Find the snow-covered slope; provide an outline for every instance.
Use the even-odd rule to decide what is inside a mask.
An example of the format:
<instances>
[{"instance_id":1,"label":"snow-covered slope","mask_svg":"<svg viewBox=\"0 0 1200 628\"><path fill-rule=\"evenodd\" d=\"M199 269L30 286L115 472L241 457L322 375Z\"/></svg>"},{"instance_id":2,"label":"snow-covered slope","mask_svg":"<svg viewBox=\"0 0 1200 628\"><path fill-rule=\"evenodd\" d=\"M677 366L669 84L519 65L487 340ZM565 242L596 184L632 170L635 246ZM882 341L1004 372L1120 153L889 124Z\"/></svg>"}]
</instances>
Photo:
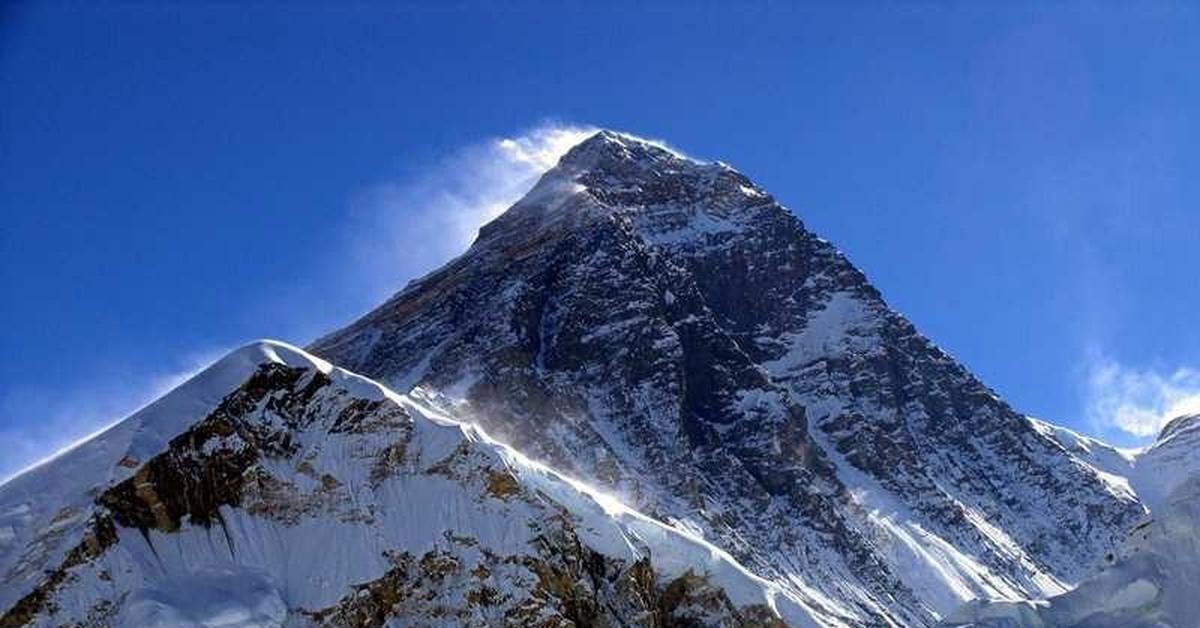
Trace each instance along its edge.
<instances>
[{"instance_id":1,"label":"snow-covered slope","mask_svg":"<svg viewBox=\"0 0 1200 628\"><path fill-rule=\"evenodd\" d=\"M0 626L92 626L469 625L473 626L670 625L817 625L796 596L748 572L723 550L636 512L493 441L475 427L445 417L419 390L406 397L282 343L263 341L238 350L144 410L92 440L0 487L0 578Z\"/></svg>"},{"instance_id":2,"label":"snow-covered slope","mask_svg":"<svg viewBox=\"0 0 1200 628\"><path fill-rule=\"evenodd\" d=\"M1176 487L1193 478L1200 477L1200 415L1192 414L1178 417L1166 425L1152 445L1137 454L1129 477L1139 497L1154 514L1169 507L1169 502L1173 500L1172 494Z\"/></svg>"},{"instance_id":3,"label":"snow-covered slope","mask_svg":"<svg viewBox=\"0 0 1200 628\"><path fill-rule=\"evenodd\" d=\"M1146 519L1133 527L1122 546L1105 555L1095 572L1072 591L1046 600L982 600L971 602L947 618L947 627L1007 628L1200 628L1200 454L1200 414L1173 419L1162 431L1155 443L1144 449L1133 451L1117 450L1098 441L1040 422L1037 427L1052 434L1065 446L1109 474L1113 482L1135 492L1149 508Z\"/></svg>"},{"instance_id":4,"label":"snow-covered slope","mask_svg":"<svg viewBox=\"0 0 1200 628\"><path fill-rule=\"evenodd\" d=\"M1131 531L1129 538L1119 551L1110 556L1111 563L1068 593L1043 601L975 601L948 617L947 626L989 628L1195 628L1200 625L1200 518L1200 476L1191 476L1176 485L1161 503L1160 514Z\"/></svg>"},{"instance_id":5,"label":"snow-covered slope","mask_svg":"<svg viewBox=\"0 0 1200 628\"><path fill-rule=\"evenodd\" d=\"M643 511L694 530L812 606L823 621L847 626L928 625L973 597L1040 597L1066 591L1143 516L1143 508L1128 489L1011 408L886 304L858 269L746 177L724 164L697 162L628 135L602 131L569 151L527 196L486 227L466 254L409 286L363 319L314 343L311 351L404 391L415 384L440 391L471 409L490 432L533 457L601 486Z\"/></svg>"}]
</instances>

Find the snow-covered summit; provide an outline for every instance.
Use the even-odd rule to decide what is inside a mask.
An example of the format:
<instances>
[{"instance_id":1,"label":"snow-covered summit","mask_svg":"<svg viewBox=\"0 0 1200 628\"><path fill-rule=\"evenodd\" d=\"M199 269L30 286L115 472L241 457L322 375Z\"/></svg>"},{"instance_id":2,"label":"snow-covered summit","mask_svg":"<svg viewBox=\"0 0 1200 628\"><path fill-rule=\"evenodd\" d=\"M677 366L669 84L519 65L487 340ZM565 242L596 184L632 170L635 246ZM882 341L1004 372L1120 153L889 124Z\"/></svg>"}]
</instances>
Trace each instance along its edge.
<instances>
[{"instance_id":1,"label":"snow-covered summit","mask_svg":"<svg viewBox=\"0 0 1200 628\"><path fill-rule=\"evenodd\" d=\"M589 136L571 148L561 157L557 166L562 169L577 173L587 170L608 169L617 163L629 163L646 170L663 167L668 168L697 167L707 165L691 158L661 142L614 130L602 129Z\"/></svg>"},{"instance_id":2,"label":"snow-covered summit","mask_svg":"<svg viewBox=\"0 0 1200 628\"><path fill-rule=\"evenodd\" d=\"M27 548L37 531L50 527L55 530L83 523L79 513L87 509L90 497L103 487L130 477L136 465L164 448L168 442L217 405L228 392L242 382L264 361L276 361L284 364L329 369L328 363L282 342L263 340L250 343L228 354L169 393L139 411L73 447L18 474L0 486L0 576L11 575L18 563L28 561ZM51 526L56 514L65 510L77 512L74 516L60 518ZM4 606L5 596L0 594L0 607ZM11 590L6 586L0 592L7 594Z\"/></svg>"},{"instance_id":3,"label":"snow-covered summit","mask_svg":"<svg viewBox=\"0 0 1200 628\"><path fill-rule=\"evenodd\" d=\"M1034 420L1036 428L1053 438L1071 453L1100 472L1102 477L1119 490L1128 490L1152 515L1167 506L1168 497L1175 488L1193 476L1200 477L1200 456L1196 455L1200 448L1200 415L1183 415L1168 422L1153 443L1139 449L1119 449L1067 429Z\"/></svg>"},{"instance_id":4,"label":"snow-covered summit","mask_svg":"<svg viewBox=\"0 0 1200 628\"><path fill-rule=\"evenodd\" d=\"M1200 475L1191 475L1174 485L1151 519L1131 530L1125 542L1106 557L1105 565L1073 590L1047 600L1025 601L1000 600L992 601L979 600L965 606L947 619L945 626L971 628L1193 628L1200 625L1200 598L1196 593L1200 580Z\"/></svg>"},{"instance_id":5,"label":"snow-covered summit","mask_svg":"<svg viewBox=\"0 0 1200 628\"><path fill-rule=\"evenodd\" d=\"M1137 450L1121 450L1066 429L1034 420L1034 425L1099 472L1113 486L1134 495L1147 511L1140 521L1126 531L1126 537L1093 566L1093 570L1074 590L1046 599L1018 600L975 600L948 616L946 625L987 628L1188 628L1200 625L1200 605L1195 591L1200 579L1200 460L1200 415L1185 415L1169 421L1153 444Z\"/></svg>"},{"instance_id":6,"label":"snow-covered summit","mask_svg":"<svg viewBox=\"0 0 1200 628\"><path fill-rule=\"evenodd\" d=\"M1156 441L1137 454L1130 476L1139 496L1150 510L1152 514L1167 507L1170 496L1176 487L1193 478L1200 478L1200 415L1185 415L1172 420L1164 427Z\"/></svg>"},{"instance_id":7,"label":"snow-covered summit","mask_svg":"<svg viewBox=\"0 0 1200 628\"><path fill-rule=\"evenodd\" d=\"M544 243L547 239L561 237L598 220L623 220L648 233L659 232L666 238L702 238L707 232L737 229L753 216L748 209L770 203L770 197L739 172L722 163L696 161L660 143L622 133L606 130L597 132L567 151L555 166L541 177L532 190L505 213L482 229L473 251L484 252L523 250L531 243Z\"/></svg>"}]
</instances>

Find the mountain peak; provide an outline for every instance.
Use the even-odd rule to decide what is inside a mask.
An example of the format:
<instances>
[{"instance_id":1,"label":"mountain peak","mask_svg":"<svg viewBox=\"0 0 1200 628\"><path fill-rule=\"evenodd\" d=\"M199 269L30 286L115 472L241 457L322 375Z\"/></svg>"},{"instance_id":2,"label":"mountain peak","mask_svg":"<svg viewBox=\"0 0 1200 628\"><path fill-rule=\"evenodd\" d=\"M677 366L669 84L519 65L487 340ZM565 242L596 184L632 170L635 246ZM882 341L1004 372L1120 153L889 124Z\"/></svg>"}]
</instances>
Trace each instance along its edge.
<instances>
[{"instance_id":1,"label":"mountain peak","mask_svg":"<svg viewBox=\"0 0 1200 628\"><path fill-rule=\"evenodd\" d=\"M661 152L682 157L677 151L667 148L664 143L624 132L607 129L601 129L590 135L569 150L568 154L580 150L584 151L593 150L614 150Z\"/></svg>"},{"instance_id":2,"label":"mountain peak","mask_svg":"<svg viewBox=\"0 0 1200 628\"><path fill-rule=\"evenodd\" d=\"M768 194L756 186L744 175L722 162L710 162L694 159L671 148L661 142L611 130L600 130L569 150L527 198L541 200L547 196L547 192L577 192L586 190L591 198L609 207L643 208L666 205L687 206L712 205L728 209L737 206L758 205L771 200Z\"/></svg>"},{"instance_id":3,"label":"mountain peak","mask_svg":"<svg viewBox=\"0 0 1200 628\"><path fill-rule=\"evenodd\" d=\"M526 242L537 241L551 229L562 234L614 213L636 218L640 229L654 240L653 231L687 231L694 235L736 226L728 215L748 207L768 205L772 198L743 175L724 163L694 160L659 142L612 130L599 130L569 149L526 195L493 221L481 227L476 245L491 251L497 245L506 250L526 250ZM688 230L686 226L698 221L705 228Z\"/></svg>"},{"instance_id":4,"label":"mountain peak","mask_svg":"<svg viewBox=\"0 0 1200 628\"><path fill-rule=\"evenodd\" d=\"M659 142L626 133L606 129L598 131L567 151L558 163L558 168L576 173L588 170L598 170L624 169L635 166L645 169L660 167L675 169L686 166L701 166L706 164L691 159Z\"/></svg>"},{"instance_id":5,"label":"mountain peak","mask_svg":"<svg viewBox=\"0 0 1200 628\"><path fill-rule=\"evenodd\" d=\"M472 250L345 329L325 337L312 347L318 355L398 389L433 389L470 411L490 433L549 466L591 481L638 508L689 524L782 588L834 600L818 609L829 625L929 625L958 605L965 593L1003 597L1046 595L1077 578L1143 511L1128 490L1117 487L1029 423L886 304L860 271L766 192L728 165L695 161L651 141L601 130L569 150L524 198L482 230ZM928 531L916 538L874 512L897 512L897 503L910 513L901 525ZM1070 494L1085 507L1064 509L1062 496ZM880 552L877 540L913 552ZM731 516L750 507L764 515Z\"/></svg>"}]
</instances>

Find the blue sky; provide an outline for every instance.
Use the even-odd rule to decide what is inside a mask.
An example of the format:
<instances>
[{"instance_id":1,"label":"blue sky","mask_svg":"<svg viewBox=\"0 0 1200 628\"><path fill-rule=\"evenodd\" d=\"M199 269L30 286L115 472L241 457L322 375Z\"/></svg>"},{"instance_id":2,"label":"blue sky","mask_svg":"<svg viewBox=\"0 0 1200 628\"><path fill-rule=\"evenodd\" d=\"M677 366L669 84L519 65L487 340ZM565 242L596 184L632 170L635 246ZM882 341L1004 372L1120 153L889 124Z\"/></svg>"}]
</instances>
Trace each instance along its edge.
<instances>
[{"instance_id":1,"label":"blue sky","mask_svg":"<svg viewBox=\"0 0 1200 628\"><path fill-rule=\"evenodd\" d=\"M126 413L227 349L258 336L303 343L368 309L408 279L455 254L477 222L527 182L556 127L593 124L663 139L692 155L729 162L771 191L815 230L844 249L901 311L1021 410L1125 444L1137 444L1169 413L1200 404L1200 334L1196 332L1199 207L1200 26L1195 8L1149 2L1132 11L1105 4L871 7L745 5L740 8L620 4L602 10L555 3L497 10L468 5L329 8L7 6L0 18L0 276L5 296L0 309L0 477Z\"/></svg>"}]
</instances>

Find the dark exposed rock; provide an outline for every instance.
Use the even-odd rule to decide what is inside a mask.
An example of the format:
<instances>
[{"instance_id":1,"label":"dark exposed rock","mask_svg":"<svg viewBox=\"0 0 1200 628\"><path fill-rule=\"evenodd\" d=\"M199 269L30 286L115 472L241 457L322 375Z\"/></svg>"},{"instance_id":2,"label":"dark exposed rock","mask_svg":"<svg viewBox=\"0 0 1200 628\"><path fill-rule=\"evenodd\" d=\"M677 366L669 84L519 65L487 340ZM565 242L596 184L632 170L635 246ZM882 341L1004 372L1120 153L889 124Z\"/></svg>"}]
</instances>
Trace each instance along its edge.
<instances>
[{"instance_id":1,"label":"dark exposed rock","mask_svg":"<svg viewBox=\"0 0 1200 628\"><path fill-rule=\"evenodd\" d=\"M914 592L878 543L890 533L875 527L850 492L873 487L847 486L840 465L853 468L917 514L923 527L992 571L986 578L1035 593L1041 580L1077 578L1140 514L1140 506L1111 492L1095 473L1065 453L887 305L859 270L744 176L721 164L701 164L625 136L602 132L571 150L528 196L484 228L467 254L409 286L364 318L312 345L315 353L392 385L461 391L489 432L536 458L607 487L645 512L692 521L710 538L760 573L786 583L792 573L852 610L851 615L828 608L829 618L849 623L925 625L937 619L931 601ZM1012 539L1001 542L987 527L994 524Z\"/></svg>"},{"instance_id":2,"label":"dark exposed rock","mask_svg":"<svg viewBox=\"0 0 1200 628\"><path fill-rule=\"evenodd\" d=\"M151 459L130 478L108 490L99 499L119 524L126 527L175 531L186 516L190 523L207 527L219 521L221 506L240 505L248 470L263 456L283 456L292 453L287 431L270 431L246 418L259 407L269 394L276 393L265 405L268 410L281 411L300 407L320 387L329 383L318 373L311 377L303 390L291 391L306 371L277 364L263 365L239 390L227 397L213 413L171 441L167 452ZM278 396L279 391L290 391L288 395Z\"/></svg>"},{"instance_id":3,"label":"dark exposed rock","mask_svg":"<svg viewBox=\"0 0 1200 628\"><path fill-rule=\"evenodd\" d=\"M325 626L367 627L385 625L389 620L517 627L570 628L781 628L785 626L767 606L736 607L721 588L713 585L707 577L688 572L661 584L648 559L627 563L609 558L586 547L566 527L541 536L537 554L501 557L493 555L470 570L451 554L429 552L417 559L407 552L389 557L394 567L378 579L360 584L332 607L303 613L317 624ZM494 574L515 567L527 569L537 580L530 596L520 598L488 584ZM465 606L446 606L447 590L464 590Z\"/></svg>"},{"instance_id":4,"label":"dark exposed rock","mask_svg":"<svg viewBox=\"0 0 1200 628\"><path fill-rule=\"evenodd\" d=\"M17 628L29 624L37 614L54 609L54 596L57 591L71 576L72 570L96 558L117 542L117 535L112 520L101 513L89 519L88 529L80 543L69 550L60 566L53 570L29 593L24 596L0 616L0 628ZM110 609L104 606L96 607L91 614L95 621L99 622L108 617Z\"/></svg>"}]
</instances>

